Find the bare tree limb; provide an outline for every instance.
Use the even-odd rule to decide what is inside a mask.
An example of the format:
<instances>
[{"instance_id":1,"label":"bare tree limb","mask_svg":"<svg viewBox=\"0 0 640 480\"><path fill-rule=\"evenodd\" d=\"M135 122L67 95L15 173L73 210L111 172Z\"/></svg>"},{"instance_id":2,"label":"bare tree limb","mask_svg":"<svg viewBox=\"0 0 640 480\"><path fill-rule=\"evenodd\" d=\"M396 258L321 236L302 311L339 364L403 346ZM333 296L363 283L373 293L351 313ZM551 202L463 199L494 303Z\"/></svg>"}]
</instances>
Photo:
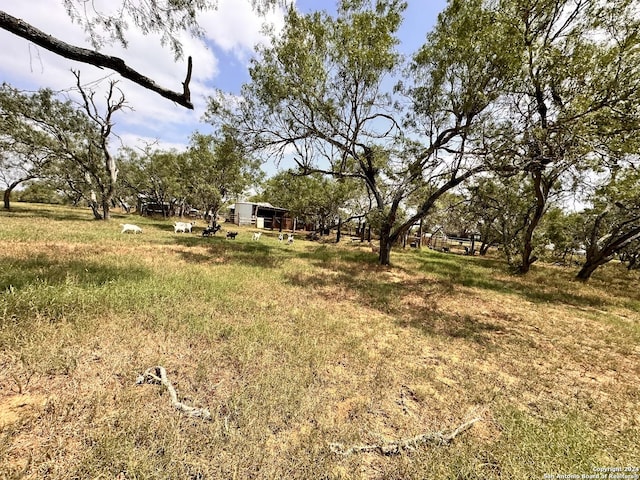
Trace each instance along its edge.
<instances>
[{"instance_id":1,"label":"bare tree limb","mask_svg":"<svg viewBox=\"0 0 640 480\"><path fill-rule=\"evenodd\" d=\"M101 68L108 68L118 73L123 77L184 107L190 109L194 108L190 98L189 84L192 70L192 60L189 56L187 74L183 86L183 92L181 93L165 89L149 78L141 74L127 65L121 58L102 54L96 51L74 46L64 42L3 11L0 11L0 28L12 33L63 57L76 61L92 65Z\"/></svg>"},{"instance_id":2,"label":"bare tree limb","mask_svg":"<svg viewBox=\"0 0 640 480\"><path fill-rule=\"evenodd\" d=\"M421 434L415 437L408 438L380 445L376 444L366 445L359 445L346 448L341 443L331 443L329 446L331 451L337 455L348 456L355 453L365 453L369 452L378 453L384 455L394 455L402 453L403 450L411 451L415 450L417 446L430 444L439 446L448 445L461 433L469 429L475 423L482 419L478 417L462 424L450 433L438 432Z\"/></svg>"},{"instance_id":3,"label":"bare tree limb","mask_svg":"<svg viewBox=\"0 0 640 480\"><path fill-rule=\"evenodd\" d=\"M169 393L171 403L173 407L189 416L202 418L204 420L211 420L211 414L207 408L197 408L189 406L178 400L177 392L167 377L165 368L161 366L157 366L147 369L143 375L139 376L136 383L140 385L146 383L154 383L163 385Z\"/></svg>"}]
</instances>

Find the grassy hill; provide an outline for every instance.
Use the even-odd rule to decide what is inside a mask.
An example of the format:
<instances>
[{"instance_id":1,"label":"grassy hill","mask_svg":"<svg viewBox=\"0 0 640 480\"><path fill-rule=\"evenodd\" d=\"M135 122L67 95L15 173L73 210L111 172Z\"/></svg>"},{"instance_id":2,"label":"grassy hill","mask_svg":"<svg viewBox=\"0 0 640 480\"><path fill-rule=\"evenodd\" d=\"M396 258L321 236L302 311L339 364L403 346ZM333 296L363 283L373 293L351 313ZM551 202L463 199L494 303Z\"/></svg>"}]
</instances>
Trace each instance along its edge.
<instances>
[{"instance_id":1,"label":"grassy hill","mask_svg":"<svg viewBox=\"0 0 640 480\"><path fill-rule=\"evenodd\" d=\"M89 210L16 203L13 211L0 213L0 478L209 479L213 478L458 479L541 478L545 475L595 474L597 468L640 466L640 276L617 265L607 265L587 285L572 281L574 270L537 264L529 276L513 277L500 260L412 250L393 250L393 267L379 267L371 250L357 244L319 244L296 238L294 245L281 244L268 230L259 242L251 241L251 229L239 229L237 241L224 240L224 231L211 238L201 238L202 221L192 234L175 234L169 220L116 215L110 223L92 221ZM449 432L472 418L481 419L447 446L422 445L396 456L365 452L344 456L332 452L329 444L379 445L432 432ZM211 421L188 417L172 408L168 392L161 385L135 383L139 375L155 365L163 365L182 402L212 412ZM118 223L136 223L144 229L141 235L121 234Z\"/></svg>"}]
</instances>

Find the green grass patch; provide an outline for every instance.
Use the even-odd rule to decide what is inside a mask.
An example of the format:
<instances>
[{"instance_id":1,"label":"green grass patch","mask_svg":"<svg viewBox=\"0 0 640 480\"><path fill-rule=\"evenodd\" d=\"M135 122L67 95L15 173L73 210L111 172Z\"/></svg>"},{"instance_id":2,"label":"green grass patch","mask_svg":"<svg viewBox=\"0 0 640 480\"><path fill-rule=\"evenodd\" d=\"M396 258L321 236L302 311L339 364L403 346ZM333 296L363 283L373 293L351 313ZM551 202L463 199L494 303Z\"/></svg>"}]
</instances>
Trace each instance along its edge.
<instances>
[{"instance_id":1,"label":"green grass patch","mask_svg":"<svg viewBox=\"0 0 640 480\"><path fill-rule=\"evenodd\" d=\"M412 250L393 250L393 267L381 267L366 245L308 242L299 234L292 246L277 242L277 232L265 231L259 243L251 240L253 229L232 227L239 232L237 240L225 240L224 231L211 238L200 237L201 225L191 234L174 234L171 220L115 214L112 222L95 222L88 209L18 204L12 212L0 212L0 454L0 478L331 478L466 479L543 478L543 474L587 475L595 467L639 465L640 425L636 407L640 401L640 298L638 274L610 264L586 284L572 281L573 270L538 264L527 276L512 276L500 260ZM369 453L342 457L330 452L330 442L349 445L378 444L436 431L449 431L475 415L482 419L448 446L424 446L391 458ZM154 365L164 365L181 401L211 410L211 422L188 418L171 407L168 394L160 385L136 384L136 377ZM142 235L120 234L119 222L140 224Z\"/></svg>"}]
</instances>

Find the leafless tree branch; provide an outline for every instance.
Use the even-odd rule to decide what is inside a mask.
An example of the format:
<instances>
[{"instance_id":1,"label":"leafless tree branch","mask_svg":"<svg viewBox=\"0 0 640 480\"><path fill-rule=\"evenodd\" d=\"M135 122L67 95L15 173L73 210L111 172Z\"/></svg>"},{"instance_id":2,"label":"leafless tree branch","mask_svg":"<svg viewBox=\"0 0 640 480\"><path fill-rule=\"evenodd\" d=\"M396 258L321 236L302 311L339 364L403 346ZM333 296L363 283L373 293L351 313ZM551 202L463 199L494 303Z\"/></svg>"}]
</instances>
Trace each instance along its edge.
<instances>
[{"instance_id":1,"label":"leafless tree branch","mask_svg":"<svg viewBox=\"0 0 640 480\"><path fill-rule=\"evenodd\" d=\"M102 54L96 51L75 46L62 41L3 11L0 11L0 28L12 33L63 57L76 61L92 65L101 68L108 68L118 73L123 77L184 107L190 109L194 108L190 98L189 84L192 71L192 57L188 58L187 74L183 86L183 92L181 93L165 89L149 78L141 74L127 65L121 58Z\"/></svg>"}]
</instances>

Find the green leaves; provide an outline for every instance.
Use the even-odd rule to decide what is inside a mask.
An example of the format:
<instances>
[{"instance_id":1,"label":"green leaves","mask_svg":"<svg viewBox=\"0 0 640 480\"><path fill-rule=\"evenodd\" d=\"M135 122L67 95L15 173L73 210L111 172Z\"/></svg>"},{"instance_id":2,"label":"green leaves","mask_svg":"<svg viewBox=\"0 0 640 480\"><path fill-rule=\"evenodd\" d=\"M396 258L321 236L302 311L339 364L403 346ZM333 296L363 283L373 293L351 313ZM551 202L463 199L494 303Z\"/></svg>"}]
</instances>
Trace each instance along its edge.
<instances>
[{"instance_id":1,"label":"green leaves","mask_svg":"<svg viewBox=\"0 0 640 480\"><path fill-rule=\"evenodd\" d=\"M161 44L169 45L176 58L182 57L182 44L178 38L178 33L185 31L195 36L201 35L202 31L197 21L198 14L215 8L217 2L208 0L158 0L137 2L128 0L112 3L111 8L100 10L94 3L90 9L81 0L64 0L64 4L68 14L73 21L83 25L95 49L99 49L106 44L117 42L123 47L127 47L126 33L131 23L144 34L157 33L161 35ZM269 0L259 3L274 3Z\"/></svg>"},{"instance_id":2,"label":"green leaves","mask_svg":"<svg viewBox=\"0 0 640 480\"><path fill-rule=\"evenodd\" d=\"M436 28L427 36L427 43L414 55L411 70L416 77L416 86L411 90L416 114L431 118L436 122L447 111L454 117L453 121L462 122L466 119L472 119L500 96L518 67L517 60L519 55L512 41L513 28L509 25L499 21L499 11L487 9L481 0L450 1L446 10L440 14Z\"/></svg>"},{"instance_id":3,"label":"green leaves","mask_svg":"<svg viewBox=\"0 0 640 480\"><path fill-rule=\"evenodd\" d=\"M123 169L123 175L128 189L137 194L141 194L159 203L187 203L192 206L217 213L224 204L242 193L256 182L262 174L259 168L259 162L248 153L232 130L225 126L216 136L197 132L192 135L189 147L186 152L180 153L173 151L150 151L141 156L133 152L127 152L128 158Z\"/></svg>"},{"instance_id":4,"label":"green leaves","mask_svg":"<svg viewBox=\"0 0 640 480\"><path fill-rule=\"evenodd\" d=\"M599 163L638 152L640 123L640 19L632 1L590 2L582 0L450 0L408 68L397 51L397 33L406 4L397 0L345 0L340 2L336 16L321 12L305 15L290 11L284 31L270 46L262 47L251 67L251 83L245 85L236 111L227 110L228 118L251 147L281 159L293 160L301 170L358 179L367 190L372 207L380 215L381 243L387 245L412 223L429 214L436 200L480 171L512 174L514 210L492 220L503 219L502 236L511 230L514 258L518 247L523 249L523 264L529 265L535 231L549 200L572 184L587 171L596 171ZM401 220L404 207L420 198L416 212ZM393 76L402 76L395 89L386 87Z\"/></svg>"},{"instance_id":5,"label":"green leaves","mask_svg":"<svg viewBox=\"0 0 640 480\"><path fill-rule=\"evenodd\" d=\"M316 222L321 225L326 225L332 222L339 216L341 210L349 205L350 200L356 198L359 192L357 183L349 179L334 179L318 173L303 176L294 171L287 170L279 173L266 181L260 199L271 203L275 206L285 207L289 209L291 215L303 219L308 222Z\"/></svg>"},{"instance_id":6,"label":"green leaves","mask_svg":"<svg viewBox=\"0 0 640 480\"><path fill-rule=\"evenodd\" d=\"M251 82L242 88L243 102L236 123L243 129L251 132L255 143L262 146L302 143L307 139L330 145L352 156L356 155L353 142L363 136L384 135L374 121L378 116L381 107L389 104L389 99L381 89L381 85L386 76L399 66L401 59L395 48L398 42L396 35L405 2L376 2L375 11L371 9L371 2L342 2L336 19L325 12L302 15L293 10L288 13L285 27L280 36L272 38L272 45L258 49L259 58L253 61L250 68Z\"/></svg>"}]
</instances>

